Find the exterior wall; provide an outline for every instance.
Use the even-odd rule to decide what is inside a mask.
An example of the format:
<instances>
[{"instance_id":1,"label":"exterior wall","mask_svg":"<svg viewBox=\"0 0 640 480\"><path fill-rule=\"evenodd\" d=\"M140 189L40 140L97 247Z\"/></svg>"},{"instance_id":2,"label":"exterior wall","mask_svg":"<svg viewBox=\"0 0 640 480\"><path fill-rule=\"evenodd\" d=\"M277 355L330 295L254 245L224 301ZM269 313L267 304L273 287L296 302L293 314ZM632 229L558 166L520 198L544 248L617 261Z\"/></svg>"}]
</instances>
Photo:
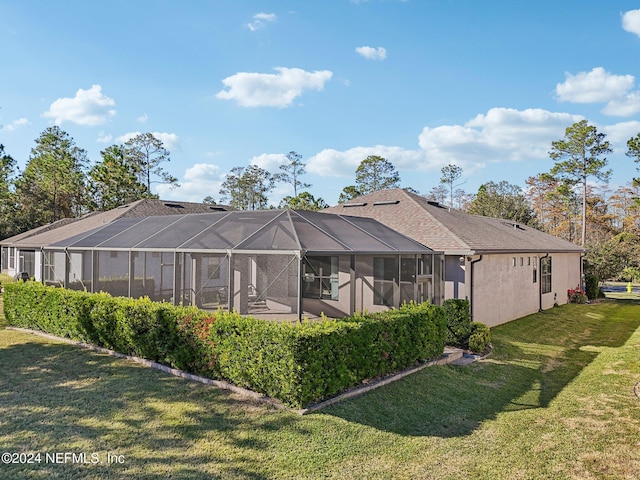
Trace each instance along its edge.
<instances>
[{"instance_id":1,"label":"exterior wall","mask_svg":"<svg viewBox=\"0 0 640 480\"><path fill-rule=\"evenodd\" d=\"M355 267L353 284L351 278L351 256L344 255L339 257L338 292L338 300L332 300L303 298L303 311L317 315L323 313L330 317L338 317L348 315L355 311L378 312L389 310L388 305L374 305L374 255L354 255L354 263ZM397 307L401 297L399 284L395 284L394 296ZM434 287L434 283L438 281L435 277L429 281L432 290ZM375 255L375 257L386 257L390 255ZM433 290L424 294L433 295ZM417 286L414 291L420 291ZM423 287L427 289L427 282ZM408 282L402 284L406 286Z\"/></svg>"},{"instance_id":2,"label":"exterior wall","mask_svg":"<svg viewBox=\"0 0 640 480\"><path fill-rule=\"evenodd\" d=\"M374 305L374 265L373 256L358 256L356 260L356 311L378 312L390 309L383 305Z\"/></svg>"},{"instance_id":3,"label":"exterior wall","mask_svg":"<svg viewBox=\"0 0 640 480\"><path fill-rule=\"evenodd\" d=\"M314 315L324 314L330 317L339 317L349 315L351 311L351 286L350 263L350 256L339 256L338 286L338 300L302 298L302 302L303 312L307 312Z\"/></svg>"},{"instance_id":4,"label":"exterior wall","mask_svg":"<svg viewBox=\"0 0 640 480\"><path fill-rule=\"evenodd\" d=\"M466 267L464 261L461 265L460 256L445 256L445 270L444 274L445 278L445 299L464 299L468 297L465 281L465 271Z\"/></svg>"},{"instance_id":5,"label":"exterior wall","mask_svg":"<svg viewBox=\"0 0 640 480\"><path fill-rule=\"evenodd\" d=\"M473 268L473 294L471 298L473 319L491 326L499 325L518 318L537 312L541 304L540 293L540 254L517 253L519 254L501 254L485 255L470 268L467 261L467 283L470 283L470 272ZM580 285L580 253L563 253L561 254L550 254L552 261L552 292L542 295L542 309L552 308L555 303L562 304L567 303L567 290ZM534 283L534 268L536 271Z\"/></svg>"},{"instance_id":6,"label":"exterior wall","mask_svg":"<svg viewBox=\"0 0 640 480\"><path fill-rule=\"evenodd\" d=\"M568 303L568 290L573 289L581 285L581 281L580 254L551 254L552 262L552 287L551 292L542 296L543 309L547 309L553 307L555 303L560 305Z\"/></svg>"}]
</instances>

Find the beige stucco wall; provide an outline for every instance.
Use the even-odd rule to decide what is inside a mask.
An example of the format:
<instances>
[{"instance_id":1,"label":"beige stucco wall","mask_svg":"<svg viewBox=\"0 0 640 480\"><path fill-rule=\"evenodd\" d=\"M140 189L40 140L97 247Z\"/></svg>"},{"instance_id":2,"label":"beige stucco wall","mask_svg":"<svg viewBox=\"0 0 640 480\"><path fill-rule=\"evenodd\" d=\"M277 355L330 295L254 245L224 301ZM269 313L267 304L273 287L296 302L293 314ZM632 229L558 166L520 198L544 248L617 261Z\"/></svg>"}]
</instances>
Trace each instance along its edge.
<instances>
[{"instance_id":1,"label":"beige stucco wall","mask_svg":"<svg viewBox=\"0 0 640 480\"><path fill-rule=\"evenodd\" d=\"M465 283L464 287L457 286L459 292L468 292L471 281L471 269L473 269L473 294L471 298L472 303L473 319L491 326L498 325L537 312L540 307L540 258L545 254L535 253L520 253L516 254L499 254L483 255L481 260L471 266L469 260L464 261ZM567 302L567 290L580 285L580 253L555 253L550 255L552 259L552 292L542 295L542 309L552 308L554 303L563 304ZM465 296L453 297L453 281L447 277L446 286L447 298L469 298ZM534 280L534 267L537 271L535 283ZM471 258L478 259L479 255Z\"/></svg>"}]
</instances>

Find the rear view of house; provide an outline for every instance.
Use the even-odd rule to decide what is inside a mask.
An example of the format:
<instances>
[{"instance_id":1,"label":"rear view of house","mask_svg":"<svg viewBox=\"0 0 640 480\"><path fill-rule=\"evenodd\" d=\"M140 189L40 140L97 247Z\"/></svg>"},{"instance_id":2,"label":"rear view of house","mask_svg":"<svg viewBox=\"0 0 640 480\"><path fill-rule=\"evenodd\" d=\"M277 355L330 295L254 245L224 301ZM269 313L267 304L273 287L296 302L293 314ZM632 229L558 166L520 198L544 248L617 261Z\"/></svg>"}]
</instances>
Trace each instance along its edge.
<instances>
[{"instance_id":1,"label":"rear view of house","mask_svg":"<svg viewBox=\"0 0 640 480\"><path fill-rule=\"evenodd\" d=\"M470 299L473 319L493 326L560 304L568 303L567 291L582 284L582 257L584 250L578 246L525 225L512 221L473 215L444 207L421 196L399 189L391 189L375 192L325 210L325 212L374 218L384 224L445 255L444 277L445 281L445 298Z\"/></svg>"},{"instance_id":2,"label":"rear view of house","mask_svg":"<svg viewBox=\"0 0 640 480\"><path fill-rule=\"evenodd\" d=\"M35 270L35 278L49 285L93 292L103 291L119 296L139 297L208 309L233 309L242 314L266 315L277 314L341 317L359 311L376 312L398 307L407 301L441 303L443 286L441 274L442 255L372 219L348 217L315 212L267 210L263 211L224 211L178 215L120 216L107 220L86 219L22 240L9 239L5 248L33 248L41 259Z\"/></svg>"}]
</instances>

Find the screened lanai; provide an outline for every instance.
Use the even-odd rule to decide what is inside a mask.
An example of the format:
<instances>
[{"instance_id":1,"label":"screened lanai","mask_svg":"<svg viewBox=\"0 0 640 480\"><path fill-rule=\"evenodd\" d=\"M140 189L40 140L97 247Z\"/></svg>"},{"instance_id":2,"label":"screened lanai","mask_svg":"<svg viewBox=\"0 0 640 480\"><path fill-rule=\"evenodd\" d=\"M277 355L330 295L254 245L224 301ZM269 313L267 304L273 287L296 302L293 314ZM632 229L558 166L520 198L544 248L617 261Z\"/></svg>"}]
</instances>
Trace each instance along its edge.
<instances>
[{"instance_id":1,"label":"screened lanai","mask_svg":"<svg viewBox=\"0 0 640 480\"><path fill-rule=\"evenodd\" d=\"M396 307L408 301L441 303L442 297L442 256L372 219L315 212L287 210L243 211L120 219L85 233L68 238L43 248L42 278L45 283L94 292L103 291L119 296L141 297L207 309L234 309L242 314L283 314L340 316L358 311L375 311Z\"/></svg>"}]
</instances>

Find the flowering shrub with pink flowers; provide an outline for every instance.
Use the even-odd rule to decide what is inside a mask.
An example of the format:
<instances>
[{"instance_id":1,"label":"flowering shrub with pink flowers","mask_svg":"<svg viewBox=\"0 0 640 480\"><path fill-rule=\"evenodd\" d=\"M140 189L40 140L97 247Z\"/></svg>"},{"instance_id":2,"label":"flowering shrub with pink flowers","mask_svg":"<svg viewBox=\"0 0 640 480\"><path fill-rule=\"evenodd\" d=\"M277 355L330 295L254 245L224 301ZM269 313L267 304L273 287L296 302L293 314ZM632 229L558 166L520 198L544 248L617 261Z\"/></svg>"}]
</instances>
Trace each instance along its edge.
<instances>
[{"instance_id":1,"label":"flowering shrub with pink flowers","mask_svg":"<svg viewBox=\"0 0 640 480\"><path fill-rule=\"evenodd\" d=\"M588 299L585 291L580 288L579 286L574 289L568 289L568 303L573 303L582 304L586 303Z\"/></svg>"}]
</instances>

